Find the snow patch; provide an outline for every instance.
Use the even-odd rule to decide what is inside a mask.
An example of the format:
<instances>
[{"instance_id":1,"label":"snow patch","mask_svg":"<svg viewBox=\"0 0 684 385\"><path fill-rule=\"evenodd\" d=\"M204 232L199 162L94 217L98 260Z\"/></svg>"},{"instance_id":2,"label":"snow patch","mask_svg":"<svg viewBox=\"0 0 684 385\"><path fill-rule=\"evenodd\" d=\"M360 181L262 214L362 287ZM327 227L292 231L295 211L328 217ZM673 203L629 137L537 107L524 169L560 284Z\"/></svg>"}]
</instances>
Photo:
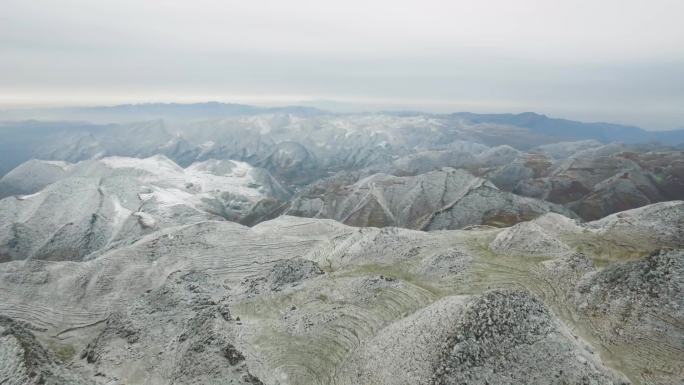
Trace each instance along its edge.
<instances>
[{"instance_id":1,"label":"snow patch","mask_svg":"<svg viewBox=\"0 0 684 385\"><path fill-rule=\"evenodd\" d=\"M40 190L39 192L33 193L33 194L18 196L17 199L22 201L25 200L30 199L37 196L41 194Z\"/></svg>"},{"instance_id":2,"label":"snow patch","mask_svg":"<svg viewBox=\"0 0 684 385\"><path fill-rule=\"evenodd\" d=\"M136 212L132 214L132 215L138 218L138 221L140 225L146 228L155 228L157 224L157 222L155 218L148 214L143 212Z\"/></svg>"}]
</instances>

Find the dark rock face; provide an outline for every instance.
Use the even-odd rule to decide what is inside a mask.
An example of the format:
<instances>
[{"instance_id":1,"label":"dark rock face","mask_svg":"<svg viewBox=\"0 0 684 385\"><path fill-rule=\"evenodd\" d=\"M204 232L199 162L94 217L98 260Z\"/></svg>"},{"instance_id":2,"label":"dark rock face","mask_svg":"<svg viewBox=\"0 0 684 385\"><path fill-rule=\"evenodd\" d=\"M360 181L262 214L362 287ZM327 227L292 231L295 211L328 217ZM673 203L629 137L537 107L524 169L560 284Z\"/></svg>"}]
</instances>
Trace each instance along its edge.
<instances>
[{"instance_id":1,"label":"dark rock face","mask_svg":"<svg viewBox=\"0 0 684 385\"><path fill-rule=\"evenodd\" d=\"M295 258L276 262L270 272L268 279L270 283L271 290L280 290L287 285L294 284L302 280L312 278L325 273L316 262L300 258Z\"/></svg>"},{"instance_id":2,"label":"dark rock face","mask_svg":"<svg viewBox=\"0 0 684 385\"><path fill-rule=\"evenodd\" d=\"M235 365L245 360L245 358L243 354L239 351L233 346L233 345L229 344L223 349L223 354L231 365Z\"/></svg>"}]
</instances>

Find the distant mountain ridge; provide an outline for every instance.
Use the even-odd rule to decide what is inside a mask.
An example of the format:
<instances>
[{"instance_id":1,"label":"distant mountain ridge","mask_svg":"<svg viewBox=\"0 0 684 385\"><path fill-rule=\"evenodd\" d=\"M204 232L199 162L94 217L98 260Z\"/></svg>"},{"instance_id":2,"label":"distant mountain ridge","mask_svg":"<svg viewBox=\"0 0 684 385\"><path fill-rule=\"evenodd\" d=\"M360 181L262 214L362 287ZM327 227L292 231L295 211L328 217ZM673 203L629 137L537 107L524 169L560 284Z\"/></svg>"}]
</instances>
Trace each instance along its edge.
<instances>
[{"instance_id":1,"label":"distant mountain ridge","mask_svg":"<svg viewBox=\"0 0 684 385\"><path fill-rule=\"evenodd\" d=\"M347 112L338 113L307 105L290 105L275 107L264 107L245 104L210 101L195 103L135 103L114 105L19 109L0 109L0 120L24 120L39 119L99 121L102 118L112 118L111 123L126 121L130 119L144 120L163 119L207 119L247 115L288 113L307 116L320 115L350 115L379 114L401 116L413 116L417 115L466 119L474 123L502 124L527 128L541 134L567 135L569 130L575 131L574 135L567 138L575 138L579 137L610 141L620 140L630 142L649 140L654 136L648 134L656 133L655 137L672 137L672 135L660 135L668 132L678 138L684 138L684 128L661 131L651 131L632 125L604 122L584 122L561 118L554 118L535 112L509 113L489 113L455 112L447 114L431 113L418 110ZM100 119L87 119L97 117Z\"/></svg>"},{"instance_id":2,"label":"distant mountain ridge","mask_svg":"<svg viewBox=\"0 0 684 385\"><path fill-rule=\"evenodd\" d=\"M146 103L103 106L74 107L16 110L0 110L0 120L13 120L36 119L89 121L99 123L116 123L163 119L180 120L217 119L238 116L280 113L289 113L306 116L323 114L327 112L313 107L300 106L262 107L240 104L212 102L202 103Z\"/></svg>"},{"instance_id":3,"label":"distant mountain ridge","mask_svg":"<svg viewBox=\"0 0 684 385\"><path fill-rule=\"evenodd\" d=\"M145 157L160 153L183 165L211 158L240 160L271 169L275 174L295 171L300 166L274 163L277 147L282 154L299 153L299 161L308 164L309 176L318 177L330 171L362 167L408 155L416 151L447 149L458 141L494 146L506 145L524 151L537 146L570 141L596 140L602 143L619 142L650 151L670 150L684 147L684 130L664 131L647 131L637 127L608 123L588 123L552 118L534 113L510 114L476 114L472 113L430 114L416 112L332 113L314 108L297 106L268 108L237 104L210 102L192 104L160 103L36 110L0 111L0 176L29 159L64 160L72 162L111 155ZM293 170L274 170L283 167Z\"/></svg>"},{"instance_id":4,"label":"distant mountain ridge","mask_svg":"<svg viewBox=\"0 0 684 385\"><path fill-rule=\"evenodd\" d=\"M676 144L684 142L684 129L679 129L668 131L648 131L635 126L601 122L582 122L558 118L551 118L545 115L532 112L528 112L517 114L477 114L465 112L451 114L451 116L466 119L474 123L504 124L528 129L538 134L555 136L566 140L595 139L605 143L616 141L627 143L643 143L657 141L664 143Z\"/></svg>"}]
</instances>

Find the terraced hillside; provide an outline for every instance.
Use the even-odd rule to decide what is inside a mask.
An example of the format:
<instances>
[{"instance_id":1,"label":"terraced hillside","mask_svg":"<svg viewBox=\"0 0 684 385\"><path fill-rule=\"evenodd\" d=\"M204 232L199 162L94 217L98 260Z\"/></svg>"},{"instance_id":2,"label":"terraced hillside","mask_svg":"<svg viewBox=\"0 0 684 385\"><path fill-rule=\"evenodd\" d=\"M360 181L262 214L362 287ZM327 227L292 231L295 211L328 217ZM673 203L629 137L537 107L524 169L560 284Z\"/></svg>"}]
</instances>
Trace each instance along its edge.
<instances>
[{"instance_id":1,"label":"terraced hillside","mask_svg":"<svg viewBox=\"0 0 684 385\"><path fill-rule=\"evenodd\" d=\"M681 382L684 333L684 201L652 205L585 224L551 213L506 229L483 227L466 230L424 232L394 228L355 228L330 220L283 216L251 227L225 221L208 220L162 228L84 262L52 261L36 257L0 263L0 331L0 378L9 383L190 384L222 383L249 384L576 384L671 384Z\"/></svg>"}]
</instances>

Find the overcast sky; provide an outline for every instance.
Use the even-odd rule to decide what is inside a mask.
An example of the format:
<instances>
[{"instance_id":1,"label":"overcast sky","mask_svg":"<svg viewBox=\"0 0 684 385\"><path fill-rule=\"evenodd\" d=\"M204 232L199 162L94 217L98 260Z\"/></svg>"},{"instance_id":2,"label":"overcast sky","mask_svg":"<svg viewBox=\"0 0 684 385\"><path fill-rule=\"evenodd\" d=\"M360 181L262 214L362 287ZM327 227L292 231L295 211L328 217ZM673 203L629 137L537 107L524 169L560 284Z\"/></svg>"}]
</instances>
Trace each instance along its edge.
<instances>
[{"instance_id":1,"label":"overcast sky","mask_svg":"<svg viewBox=\"0 0 684 385\"><path fill-rule=\"evenodd\" d=\"M680 0L379 0L239 0L1 0L0 5L0 105L59 105L170 101L217 101L275 104L314 100L337 101L354 108L409 108L433 111L514 112L533 111L569 118L631 123L654 129L684 127L684 1Z\"/></svg>"}]
</instances>

